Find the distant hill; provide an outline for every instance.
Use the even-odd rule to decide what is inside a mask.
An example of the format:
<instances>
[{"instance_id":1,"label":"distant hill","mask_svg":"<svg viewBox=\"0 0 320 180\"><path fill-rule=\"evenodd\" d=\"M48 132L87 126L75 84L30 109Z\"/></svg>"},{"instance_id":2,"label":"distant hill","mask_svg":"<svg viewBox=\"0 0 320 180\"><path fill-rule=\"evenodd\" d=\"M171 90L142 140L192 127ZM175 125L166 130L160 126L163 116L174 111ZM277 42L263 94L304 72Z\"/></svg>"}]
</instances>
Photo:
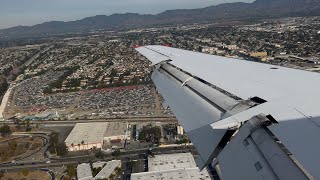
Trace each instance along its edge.
<instances>
[{"instance_id":1,"label":"distant hill","mask_svg":"<svg viewBox=\"0 0 320 180\"><path fill-rule=\"evenodd\" d=\"M169 10L156 15L143 15L134 13L120 14L114 14L109 16L101 15L85 18L81 20L65 22L56 21L48 22L29 27L27 26L19 26L6 29L0 30L0 36L15 36L32 35L58 33L79 32L85 32L93 30L111 30L116 28L131 27L137 27L153 25L184 23L203 22L207 21L212 22L234 20L240 20L289 16L305 16L320 15L320 0L257 0L252 3L243 3L239 2L222 4L199 9L189 9Z\"/></svg>"}]
</instances>

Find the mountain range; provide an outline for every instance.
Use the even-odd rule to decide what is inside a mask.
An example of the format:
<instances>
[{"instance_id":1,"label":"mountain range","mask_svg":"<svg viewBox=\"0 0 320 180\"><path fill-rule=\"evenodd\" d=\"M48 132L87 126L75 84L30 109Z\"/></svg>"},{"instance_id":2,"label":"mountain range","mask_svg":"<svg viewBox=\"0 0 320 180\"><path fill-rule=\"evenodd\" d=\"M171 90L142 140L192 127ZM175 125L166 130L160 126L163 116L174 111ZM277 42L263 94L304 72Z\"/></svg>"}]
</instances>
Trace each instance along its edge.
<instances>
[{"instance_id":1,"label":"mountain range","mask_svg":"<svg viewBox=\"0 0 320 180\"><path fill-rule=\"evenodd\" d=\"M43 34L62 33L85 32L95 30L113 30L117 28L150 26L155 25L167 25L200 22L213 22L237 20L244 20L264 18L286 17L293 16L311 16L320 15L320 0L256 0L255 2L249 3L235 2L237 3L228 3L197 9L188 9L170 10L154 15L143 15L135 13L119 14L114 14L109 16L103 15L99 15L82 19L81 20L65 22L59 21L53 21L31 26L18 26L6 29L0 30L0 36L26 36Z\"/></svg>"}]
</instances>

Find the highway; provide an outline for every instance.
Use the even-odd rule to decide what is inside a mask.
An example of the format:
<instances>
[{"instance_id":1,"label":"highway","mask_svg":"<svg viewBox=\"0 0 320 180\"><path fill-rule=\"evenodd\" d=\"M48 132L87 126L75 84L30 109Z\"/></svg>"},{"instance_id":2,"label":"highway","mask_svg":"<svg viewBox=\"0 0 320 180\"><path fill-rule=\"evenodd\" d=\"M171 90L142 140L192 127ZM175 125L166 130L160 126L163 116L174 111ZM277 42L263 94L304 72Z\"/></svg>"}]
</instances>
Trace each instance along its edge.
<instances>
[{"instance_id":1,"label":"highway","mask_svg":"<svg viewBox=\"0 0 320 180\"><path fill-rule=\"evenodd\" d=\"M86 156L68 157L56 158L52 158L50 163L46 163L45 161L31 162L26 162L14 164L13 163L9 164L5 164L1 165L0 170L0 172L15 171L19 170L20 169L37 169L41 168L58 167L65 165L74 164L78 164L86 162L87 163L91 160L95 161L96 160L100 160L102 159L97 159L92 155L84 155ZM192 152L193 154L197 154L196 151L193 146L180 146L178 147L153 148L152 153L155 154L168 154L175 153ZM141 156L142 154L146 154L148 153L148 149L143 149L139 150L135 150L124 152L122 152L122 155L116 158L125 162L133 160L141 160ZM109 154L104 157L103 161L108 161L114 159L115 157Z\"/></svg>"},{"instance_id":2,"label":"highway","mask_svg":"<svg viewBox=\"0 0 320 180\"><path fill-rule=\"evenodd\" d=\"M3 172L10 172L15 171L21 169L36 169L52 167L58 167L64 165L74 164L78 164L78 162L76 161L71 161L67 162L53 162L49 163L43 162L37 162L31 163L19 164L3 165L0 167L0 171Z\"/></svg>"},{"instance_id":3,"label":"highway","mask_svg":"<svg viewBox=\"0 0 320 180\"><path fill-rule=\"evenodd\" d=\"M32 121L33 124L72 124L81 123L98 122L122 122L120 121L127 122L146 122L150 121L165 122L177 122L176 118L172 117L134 117L130 118L113 118L103 119L85 120L73 120L47 121ZM5 122L0 122L0 124L14 124L14 122L12 121L3 121Z\"/></svg>"}]
</instances>

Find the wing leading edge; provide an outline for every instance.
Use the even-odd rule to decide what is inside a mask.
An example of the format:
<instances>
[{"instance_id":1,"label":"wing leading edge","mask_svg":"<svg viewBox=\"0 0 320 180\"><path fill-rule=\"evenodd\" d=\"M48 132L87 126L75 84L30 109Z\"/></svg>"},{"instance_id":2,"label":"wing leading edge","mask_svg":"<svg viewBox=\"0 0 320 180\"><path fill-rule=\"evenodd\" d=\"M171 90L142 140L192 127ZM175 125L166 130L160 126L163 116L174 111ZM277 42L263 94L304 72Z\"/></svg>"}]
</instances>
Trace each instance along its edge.
<instances>
[{"instance_id":1,"label":"wing leading edge","mask_svg":"<svg viewBox=\"0 0 320 180\"><path fill-rule=\"evenodd\" d=\"M320 102L320 96L316 96L320 89L320 74L282 67L210 55L161 46L146 46L135 49L149 59L154 66L152 78L158 90L172 110L181 124L185 129L200 155L197 161L200 168L212 165L224 179L243 178L255 178L281 179L285 177L290 177L294 179L311 178L320 179L320 172L318 168L320 164L320 158L318 154L320 147L318 140L320 136L320 113L318 109ZM230 175L234 168L238 168L236 177ZM246 176L249 172L251 177ZM260 140L264 138L266 142Z\"/></svg>"}]
</instances>

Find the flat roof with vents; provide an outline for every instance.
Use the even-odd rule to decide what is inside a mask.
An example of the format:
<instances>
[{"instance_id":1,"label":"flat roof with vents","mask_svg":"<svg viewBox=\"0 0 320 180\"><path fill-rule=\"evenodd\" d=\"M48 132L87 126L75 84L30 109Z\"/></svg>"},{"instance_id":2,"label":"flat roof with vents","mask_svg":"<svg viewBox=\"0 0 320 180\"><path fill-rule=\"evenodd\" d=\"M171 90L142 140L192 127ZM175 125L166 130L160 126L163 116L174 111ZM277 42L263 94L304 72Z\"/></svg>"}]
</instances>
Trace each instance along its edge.
<instances>
[{"instance_id":1,"label":"flat roof with vents","mask_svg":"<svg viewBox=\"0 0 320 180\"><path fill-rule=\"evenodd\" d=\"M127 123L119 122L111 122L107 124L107 128L105 133L104 136L105 137L113 136L118 135L126 135L126 132L128 128L128 124Z\"/></svg>"},{"instance_id":2,"label":"flat roof with vents","mask_svg":"<svg viewBox=\"0 0 320 180\"><path fill-rule=\"evenodd\" d=\"M88 180L93 179L92 173L91 171L90 164L82 163L84 164L79 164L77 167L77 176L79 180Z\"/></svg>"},{"instance_id":3,"label":"flat roof with vents","mask_svg":"<svg viewBox=\"0 0 320 180\"><path fill-rule=\"evenodd\" d=\"M206 169L200 171L199 168L188 168L184 169L179 169L160 171L147 172L139 173L135 173L131 175L131 180L151 180L149 179L156 180L211 180L211 179Z\"/></svg>"},{"instance_id":4,"label":"flat roof with vents","mask_svg":"<svg viewBox=\"0 0 320 180\"><path fill-rule=\"evenodd\" d=\"M107 122L99 122L95 123L77 123L76 125L70 133L66 140L65 141L66 145L69 146L73 143L74 145L81 144L82 141L84 141L86 145L87 144L102 143L104 135L106 131L108 124Z\"/></svg>"},{"instance_id":5,"label":"flat roof with vents","mask_svg":"<svg viewBox=\"0 0 320 180\"><path fill-rule=\"evenodd\" d=\"M121 166L121 161L119 160L111 160L113 161L108 161L101 171L95 176L95 179L100 179L109 178L111 174L115 171L116 168Z\"/></svg>"},{"instance_id":6,"label":"flat roof with vents","mask_svg":"<svg viewBox=\"0 0 320 180\"><path fill-rule=\"evenodd\" d=\"M207 170L205 169L201 171L198 168L191 153L179 153L175 154L169 154L157 155L148 158L148 164L149 172L135 173L131 175L131 180L148 180L152 179L157 180L180 180L178 179L185 180L209 180L211 179Z\"/></svg>"},{"instance_id":7,"label":"flat roof with vents","mask_svg":"<svg viewBox=\"0 0 320 180\"><path fill-rule=\"evenodd\" d=\"M191 153L179 153L177 154L171 154L155 155L154 158L148 158L148 165L149 171L157 171L168 170L186 168L192 168L196 167L196 164L193 157Z\"/></svg>"}]
</instances>

